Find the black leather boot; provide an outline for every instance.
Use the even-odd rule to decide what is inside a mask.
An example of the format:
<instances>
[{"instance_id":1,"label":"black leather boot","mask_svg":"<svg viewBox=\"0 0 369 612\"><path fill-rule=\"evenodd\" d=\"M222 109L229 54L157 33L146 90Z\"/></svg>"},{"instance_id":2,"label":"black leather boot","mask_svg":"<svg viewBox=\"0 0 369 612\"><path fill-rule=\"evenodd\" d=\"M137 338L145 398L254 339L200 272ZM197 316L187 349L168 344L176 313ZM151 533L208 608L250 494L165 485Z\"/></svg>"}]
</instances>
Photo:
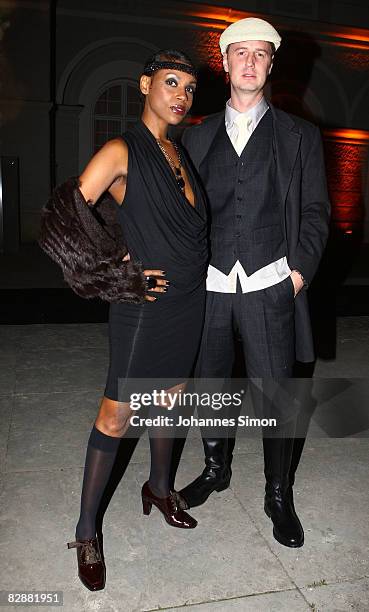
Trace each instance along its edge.
<instances>
[{"instance_id":1,"label":"black leather boot","mask_svg":"<svg viewBox=\"0 0 369 612\"><path fill-rule=\"evenodd\" d=\"M293 512L295 513L294 501L293 492L293 488L295 481L295 474L301 458L302 453L306 439L304 438L295 438L293 446L288 482L289 482L288 489L288 493Z\"/></svg>"},{"instance_id":2,"label":"black leather boot","mask_svg":"<svg viewBox=\"0 0 369 612\"><path fill-rule=\"evenodd\" d=\"M288 547L301 547L304 542L304 532L300 521L295 511L290 487L289 474L294 443L294 438L263 438L265 474L266 480L264 510L268 517L270 517L273 523L273 534L275 539L280 543Z\"/></svg>"},{"instance_id":3,"label":"black leather boot","mask_svg":"<svg viewBox=\"0 0 369 612\"><path fill-rule=\"evenodd\" d=\"M311 395L312 379L299 379L298 393L296 395L297 399L302 403L296 424L296 430L298 437L294 437L289 474L289 483L288 492L292 509L295 514L294 498L293 495L293 488L295 481L295 474L300 462L312 416L313 415L317 405L317 400Z\"/></svg>"},{"instance_id":4,"label":"black leather boot","mask_svg":"<svg viewBox=\"0 0 369 612\"><path fill-rule=\"evenodd\" d=\"M185 509L192 508L203 504L214 491L220 492L228 488L230 483L232 473L231 468L232 451L228 454L228 442L227 438L203 438L203 443L205 454L205 468L200 476L180 491L179 495L185 504L180 505ZM230 445L233 451L233 446Z\"/></svg>"}]
</instances>

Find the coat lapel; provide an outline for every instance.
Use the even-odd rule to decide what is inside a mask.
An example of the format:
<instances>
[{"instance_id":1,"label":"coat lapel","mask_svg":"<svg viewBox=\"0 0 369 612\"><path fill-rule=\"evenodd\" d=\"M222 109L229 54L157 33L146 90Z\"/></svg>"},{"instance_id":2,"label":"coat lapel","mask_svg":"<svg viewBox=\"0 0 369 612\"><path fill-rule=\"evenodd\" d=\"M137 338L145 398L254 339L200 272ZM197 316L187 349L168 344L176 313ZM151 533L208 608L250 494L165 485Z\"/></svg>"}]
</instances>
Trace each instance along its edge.
<instances>
[{"instance_id":1,"label":"coat lapel","mask_svg":"<svg viewBox=\"0 0 369 612\"><path fill-rule=\"evenodd\" d=\"M207 121L201 125L201 132L199 132L199 138L195 145L191 151L191 158L198 171L202 162L206 156L217 133L222 120L224 123L224 111L213 116Z\"/></svg>"},{"instance_id":2,"label":"coat lapel","mask_svg":"<svg viewBox=\"0 0 369 612\"><path fill-rule=\"evenodd\" d=\"M274 140L276 164L276 182L283 208L285 203L292 176L293 170L300 145L301 135L295 129L295 124L292 118L282 111L275 109L270 103L270 107L273 117L273 122Z\"/></svg>"}]
</instances>

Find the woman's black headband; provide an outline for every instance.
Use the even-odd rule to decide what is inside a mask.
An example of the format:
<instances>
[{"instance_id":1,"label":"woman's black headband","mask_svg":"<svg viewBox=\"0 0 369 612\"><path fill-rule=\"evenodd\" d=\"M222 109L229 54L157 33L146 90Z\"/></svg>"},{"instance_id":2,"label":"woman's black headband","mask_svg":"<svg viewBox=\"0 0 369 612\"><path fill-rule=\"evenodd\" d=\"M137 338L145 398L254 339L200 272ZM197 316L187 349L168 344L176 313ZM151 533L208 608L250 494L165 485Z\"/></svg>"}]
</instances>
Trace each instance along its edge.
<instances>
[{"instance_id":1,"label":"woman's black headband","mask_svg":"<svg viewBox=\"0 0 369 612\"><path fill-rule=\"evenodd\" d=\"M158 70L165 69L179 70L179 71L187 73L195 77L197 76L195 68L189 64L172 61L155 61L145 66L143 73L148 76L151 76L152 73Z\"/></svg>"}]
</instances>

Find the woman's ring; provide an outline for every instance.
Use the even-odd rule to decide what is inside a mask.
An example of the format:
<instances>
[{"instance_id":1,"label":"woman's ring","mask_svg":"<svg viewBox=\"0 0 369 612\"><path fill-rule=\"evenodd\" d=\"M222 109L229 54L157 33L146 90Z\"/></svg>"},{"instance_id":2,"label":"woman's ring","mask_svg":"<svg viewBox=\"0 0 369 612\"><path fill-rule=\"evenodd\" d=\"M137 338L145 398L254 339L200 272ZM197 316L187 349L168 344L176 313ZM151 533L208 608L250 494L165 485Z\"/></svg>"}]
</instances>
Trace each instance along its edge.
<instances>
[{"instance_id":1,"label":"woman's ring","mask_svg":"<svg viewBox=\"0 0 369 612\"><path fill-rule=\"evenodd\" d=\"M147 289L150 289L148 290L155 288L157 285L157 279L154 277L150 276L146 276L146 281Z\"/></svg>"}]
</instances>

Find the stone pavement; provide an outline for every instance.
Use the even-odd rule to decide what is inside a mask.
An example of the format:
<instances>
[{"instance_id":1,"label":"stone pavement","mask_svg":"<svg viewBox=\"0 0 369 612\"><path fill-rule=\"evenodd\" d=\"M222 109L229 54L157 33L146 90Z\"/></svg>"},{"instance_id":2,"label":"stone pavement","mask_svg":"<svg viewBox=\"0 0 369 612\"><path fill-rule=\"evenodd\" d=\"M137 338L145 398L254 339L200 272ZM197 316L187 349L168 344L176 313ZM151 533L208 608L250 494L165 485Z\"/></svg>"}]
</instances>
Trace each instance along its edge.
<instances>
[{"instance_id":1,"label":"stone pavement","mask_svg":"<svg viewBox=\"0 0 369 612\"><path fill-rule=\"evenodd\" d=\"M212 496L207 504L191 512L199 522L197 529L187 532L170 528L155 508L149 518L142 515L140 489L149 472L148 436L142 437L105 516L104 529L104 546L107 565L107 585L104 591L94 594L86 590L77 579L75 551L66 549L66 542L74 538L86 444L105 382L107 358L107 326L103 324L0 326L0 482L0 555L1 561L0 590L63 590L66 612L83 611L124 612L160 610L273 612L282 611L295 612L312 610L328 612L367 611L369 607L369 489L368 485L369 439L358 435L343 439L309 436L298 472L295 499L305 529L306 541L303 549L284 548L274 540L270 521L263 513L263 484L261 443L258 439L242 438L237 440L232 483L228 490ZM315 377L369 377L369 317L338 319L337 355L334 361L317 363ZM192 430L184 451L178 474L177 489L201 472L203 462L201 441L197 430ZM54 610L50 606L39 609Z\"/></svg>"}]
</instances>

